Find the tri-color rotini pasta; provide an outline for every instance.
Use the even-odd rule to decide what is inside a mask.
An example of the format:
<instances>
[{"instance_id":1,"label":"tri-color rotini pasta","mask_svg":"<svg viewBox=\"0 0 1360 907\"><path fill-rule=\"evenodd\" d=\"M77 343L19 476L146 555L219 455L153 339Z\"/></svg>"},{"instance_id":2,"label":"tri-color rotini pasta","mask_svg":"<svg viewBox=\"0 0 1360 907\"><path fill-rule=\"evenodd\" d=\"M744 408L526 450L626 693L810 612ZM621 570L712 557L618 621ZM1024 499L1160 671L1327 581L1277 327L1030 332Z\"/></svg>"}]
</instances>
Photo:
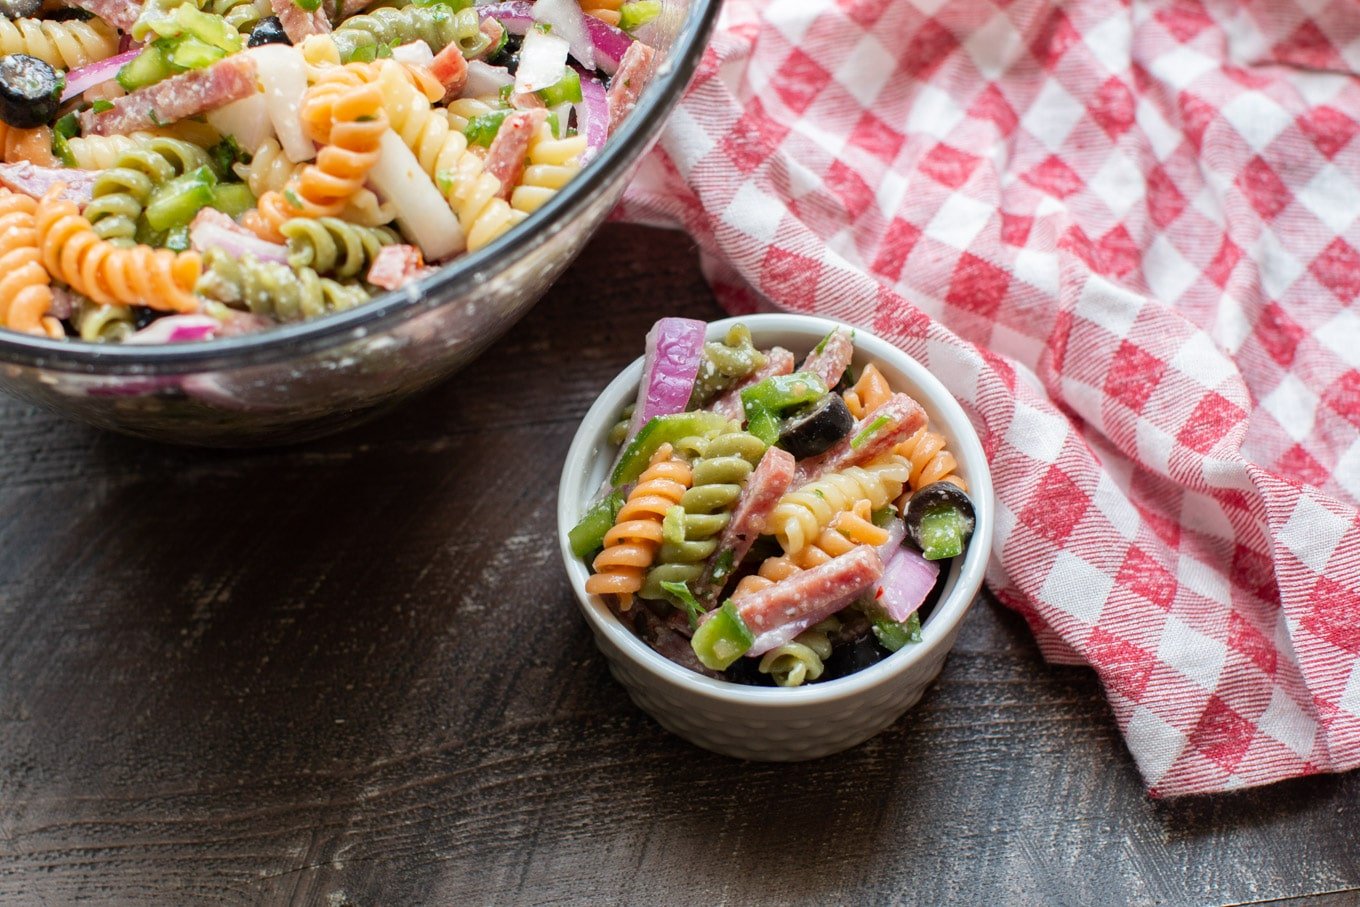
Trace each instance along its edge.
<instances>
[{"instance_id":1,"label":"tri-color rotini pasta","mask_svg":"<svg viewBox=\"0 0 1360 907\"><path fill-rule=\"evenodd\" d=\"M651 77L655 53L632 34L660 12L652 2L477 3L472 0L323 0L313 3L260 0L85 0L78 15L56 3L33 4L29 18L0 18L0 183L32 205L32 243L23 231L7 238L4 253L29 263L4 276L22 301L0 300L0 329L96 343L195 341L315 317L354 306L423 278L440 264L489 245L546 206L601 149L615 123ZM193 319L193 329L181 331L152 323L167 316Z\"/></svg>"},{"instance_id":2,"label":"tri-color rotini pasta","mask_svg":"<svg viewBox=\"0 0 1360 907\"><path fill-rule=\"evenodd\" d=\"M627 624L665 656L697 671L734 682L792 687L844 677L920 640L921 622L942 582L940 563L963 554L973 531L973 509L964 478L943 434L932 430L924 410L873 362L858 362L852 329L836 328L798 360L790 350L758 348L749 329L738 323L709 341L707 325L668 317L652 328L636 403L624 409L608 437L617 450L605 487L568 536L573 552L593 567L585 589L604 598ZM685 481L659 484L658 468L685 475Z\"/></svg>"}]
</instances>

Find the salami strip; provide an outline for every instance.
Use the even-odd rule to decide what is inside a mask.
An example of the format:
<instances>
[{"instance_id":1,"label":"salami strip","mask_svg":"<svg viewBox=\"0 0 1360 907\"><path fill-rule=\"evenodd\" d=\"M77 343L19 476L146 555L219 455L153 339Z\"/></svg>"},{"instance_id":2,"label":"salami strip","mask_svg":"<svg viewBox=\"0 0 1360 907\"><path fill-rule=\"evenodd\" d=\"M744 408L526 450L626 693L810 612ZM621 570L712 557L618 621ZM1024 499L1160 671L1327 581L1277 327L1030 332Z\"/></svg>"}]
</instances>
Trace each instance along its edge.
<instances>
[{"instance_id":1,"label":"salami strip","mask_svg":"<svg viewBox=\"0 0 1360 907\"><path fill-rule=\"evenodd\" d=\"M734 421L743 421L745 416L741 398L741 391L773 376L791 374L794 368L795 358L791 352L781 347L774 347L768 352L766 365L717 398L710 407L714 411Z\"/></svg>"},{"instance_id":2,"label":"salami strip","mask_svg":"<svg viewBox=\"0 0 1360 907\"><path fill-rule=\"evenodd\" d=\"M734 601L739 615L756 638L746 655L757 656L789 641L806 629L834 614L874 586L883 574L883 563L872 546L862 545L819 566L798 572L772 585Z\"/></svg>"},{"instance_id":3,"label":"salami strip","mask_svg":"<svg viewBox=\"0 0 1360 907\"><path fill-rule=\"evenodd\" d=\"M271 7L285 33L294 45L298 45L306 38L313 35L326 34L332 30L330 21L321 5L310 12L301 8L292 0L270 0Z\"/></svg>"},{"instance_id":4,"label":"salami strip","mask_svg":"<svg viewBox=\"0 0 1360 907\"><path fill-rule=\"evenodd\" d=\"M828 388L834 388L841 379L852 358L854 351L852 333L838 326L807 357L799 370L815 373L823 379Z\"/></svg>"},{"instance_id":5,"label":"salami strip","mask_svg":"<svg viewBox=\"0 0 1360 907\"><path fill-rule=\"evenodd\" d=\"M730 565L740 564L757 537L762 533L769 516L780 499L790 488L796 469L793 456L782 449L770 446L746 481L730 520L719 540L714 557L710 559L694 591L696 598L710 609L733 572L729 567L722 576L714 577L718 562Z\"/></svg>"},{"instance_id":6,"label":"salami strip","mask_svg":"<svg viewBox=\"0 0 1360 907\"><path fill-rule=\"evenodd\" d=\"M395 290L410 282L420 279L435 270L424 265L423 257L419 249L410 245L390 245L381 249L374 259L367 276L367 282L384 289Z\"/></svg>"},{"instance_id":7,"label":"salami strip","mask_svg":"<svg viewBox=\"0 0 1360 907\"><path fill-rule=\"evenodd\" d=\"M873 462L907 439L926 423L926 415L918 403L908 395L899 393L894 395L856 424L849 435L822 455L801 461L794 484L800 487L825 475L845 468Z\"/></svg>"},{"instance_id":8,"label":"salami strip","mask_svg":"<svg viewBox=\"0 0 1360 907\"><path fill-rule=\"evenodd\" d=\"M489 149L484 170L496 177L501 185L499 196L507 201L522 175L531 138L535 132L546 119L546 110L525 110L511 114L503 121Z\"/></svg>"},{"instance_id":9,"label":"salami strip","mask_svg":"<svg viewBox=\"0 0 1360 907\"><path fill-rule=\"evenodd\" d=\"M131 30L142 10L141 4L129 0L66 0L67 5L84 10L99 18L118 29L127 32Z\"/></svg>"},{"instance_id":10,"label":"salami strip","mask_svg":"<svg viewBox=\"0 0 1360 907\"><path fill-rule=\"evenodd\" d=\"M40 200L57 182L65 185L60 197L74 201L81 209L90 201L97 172L68 168L52 168L39 166L25 161L0 165L0 184L8 189Z\"/></svg>"},{"instance_id":11,"label":"salami strip","mask_svg":"<svg viewBox=\"0 0 1360 907\"><path fill-rule=\"evenodd\" d=\"M642 91L652 76L655 49L640 41L634 41L624 53L617 71L610 81L607 97L610 118L609 131L611 135L633 109Z\"/></svg>"},{"instance_id":12,"label":"salami strip","mask_svg":"<svg viewBox=\"0 0 1360 907\"><path fill-rule=\"evenodd\" d=\"M205 69L193 70L174 76L111 101L113 107L100 113L88 109L78 114L85 135L103 135L126 134L149 129L212 110L255 93L257 89L255 62L247 54L237 54L226 58Z\"/></svg>"}]
</instances>

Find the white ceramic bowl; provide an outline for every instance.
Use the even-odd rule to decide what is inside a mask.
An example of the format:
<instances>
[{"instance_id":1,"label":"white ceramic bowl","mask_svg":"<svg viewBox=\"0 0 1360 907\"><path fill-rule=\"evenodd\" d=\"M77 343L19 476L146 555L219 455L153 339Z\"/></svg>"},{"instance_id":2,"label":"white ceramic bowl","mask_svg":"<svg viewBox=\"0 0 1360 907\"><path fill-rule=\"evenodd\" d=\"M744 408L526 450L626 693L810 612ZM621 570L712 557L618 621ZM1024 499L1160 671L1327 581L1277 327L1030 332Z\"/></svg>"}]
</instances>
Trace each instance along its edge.
<instances>
[{"instance_id":1,"label":"white ceramic bowl","mask_svg":"<svg viewBox=\"0 0 1360 907\"><path fill-rule=\"evenodd\" d=\"M994 515L991 479L981 445L965 413L945 387L920 364L888 342L856 328L854 367L875 363L896 390L913 395L927 412L932 429L944 435L969 486L976 513L976 528L965 556L952 562L943 593L922 629L922 640L853 675L795 688L754 687L711 679L677 665L658 654L623 625L599 597L586 593L587 564L571 555L568 534L603 481L614 451L606 438L624 406L635 398L643 366L639 357L606 388L584 418L567 455L559 487L558 534L563 559L582 612L616 679L624 685L633 701L667 729L701 747L738 758L773 761L813 759L847 749L877 734L915 704L938 674L981 583L990 548ZM763 314L723 320L709 324L709 339L721 338L736 321L748 324L758 349L780 344L801 357L836 325L828 320L793 314Z\"/></svg>"}]
</instances>

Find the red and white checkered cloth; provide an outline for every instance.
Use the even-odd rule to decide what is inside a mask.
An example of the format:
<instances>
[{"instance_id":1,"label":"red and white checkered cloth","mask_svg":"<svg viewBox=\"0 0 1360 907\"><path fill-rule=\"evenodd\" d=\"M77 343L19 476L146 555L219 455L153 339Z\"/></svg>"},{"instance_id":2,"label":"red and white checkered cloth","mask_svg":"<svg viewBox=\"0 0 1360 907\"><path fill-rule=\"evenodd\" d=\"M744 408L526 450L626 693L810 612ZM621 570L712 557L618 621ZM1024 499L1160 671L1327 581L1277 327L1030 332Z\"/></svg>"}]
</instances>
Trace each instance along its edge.
<instances>
[{"instance_id":1,"label":"red and white checkered cloth","mask_svg":"<svg viewBox=\"0 0 1360 907\"><path fill-rule=\"evenodd\" d=\"M693 85L620 212L625 219L683 226L702 245L707 273L725 305L737 313L765 304L840 318L893 339L943 379L970 411L992 462L1000 512L988 584L1002 601L1024 615L1050 661L1093 665L1153 795L1216 791L1360 765L1360 147L1360 11L1351 0L1081 0L728 0L720 32Z\"/></svg>"}]
</instances>

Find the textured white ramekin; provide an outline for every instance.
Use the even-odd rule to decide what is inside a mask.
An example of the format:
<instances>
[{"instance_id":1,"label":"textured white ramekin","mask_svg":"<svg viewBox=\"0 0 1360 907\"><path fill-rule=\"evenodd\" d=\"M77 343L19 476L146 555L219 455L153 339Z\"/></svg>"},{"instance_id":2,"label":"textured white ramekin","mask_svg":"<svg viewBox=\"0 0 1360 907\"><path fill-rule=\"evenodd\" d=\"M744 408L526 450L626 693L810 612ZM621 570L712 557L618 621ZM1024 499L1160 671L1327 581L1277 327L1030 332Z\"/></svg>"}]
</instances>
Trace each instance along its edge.
<instances>
[{"instance_id":1,"label":"textured white ramekin","mask_svg":"<svg viewBox=\"0 0 1360 907\"><path fill-rule=\"evenodd\" d=\"M994 510L991 480L982 447L963 410L940 381L904 352L861 329L855 329L855 369L873 361L897 390L911 394L926 409L932 429L944 435L968 483L976 511L976 529L965 556L952 562L944 592L922 629L922 640L849 677L795 688L758 688L711 679L674 664L651 649L622 624L600 598L586 593L587 565L571 555L568 534L603 481L614 452L606 439L624 406L635 398L643 361L637 359L606 388L584 418L566 457L559 488L558 537L565 566L582 612L615 678L624 685L633 701L667 729L704 748L738 758L775 761L812 759L838 752L865 741L895 721L916 702L939 673L981 583L991 544ZM748 325L759 349L781 344L801 357L835 326L830 320L792 314L761 314L719 321L709 325L709 339L721 337L737 320Z\"/></svg>"}]
</instances>

